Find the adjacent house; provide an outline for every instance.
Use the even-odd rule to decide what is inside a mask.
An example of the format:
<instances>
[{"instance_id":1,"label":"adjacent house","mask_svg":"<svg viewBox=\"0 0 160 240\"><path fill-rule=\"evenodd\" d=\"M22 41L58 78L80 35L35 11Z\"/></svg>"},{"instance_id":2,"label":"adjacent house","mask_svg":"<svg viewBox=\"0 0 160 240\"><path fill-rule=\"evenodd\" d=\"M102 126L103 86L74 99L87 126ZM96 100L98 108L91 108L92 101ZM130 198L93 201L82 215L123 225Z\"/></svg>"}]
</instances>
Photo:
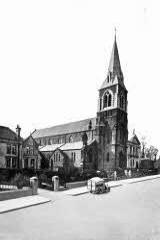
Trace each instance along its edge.
<instances>
[{"instance_id":1,"label":"adjacent house","mask_svg":"<svg viewBox=\"0 0 160 240\"><path fill-rule=\"evenodd\" d=\"M43 157L39 151L39 146L35 140L33 138L31 134L30 136L25 139L22 144L22 168L29 169L40 169L42 163Z\"/></svg>"},{"instance_id":2,"label":"adjacent house","mask_svg":"<svg viewBox=\"0 0 160 240\"><path fill-rule=\"evenodd\" d=\"M135 135L135 131L133 131L133 135L132 136L128 142L127 149L127 168L136 169L138 169L140 167L141 157L141 145L139 140L136 134Z\"/></svg>"},{"instance_id":3,"label":"adjacent house","mask_svg":"<svg viewBox=\"0 0 160 240\"><path fill-rule=\"evenodd\" d=\"M17 168L18 164L18 151L19 143L17 134L9 128L4 126L0 126L0 168Z\"/></svg>"}]
</instances>

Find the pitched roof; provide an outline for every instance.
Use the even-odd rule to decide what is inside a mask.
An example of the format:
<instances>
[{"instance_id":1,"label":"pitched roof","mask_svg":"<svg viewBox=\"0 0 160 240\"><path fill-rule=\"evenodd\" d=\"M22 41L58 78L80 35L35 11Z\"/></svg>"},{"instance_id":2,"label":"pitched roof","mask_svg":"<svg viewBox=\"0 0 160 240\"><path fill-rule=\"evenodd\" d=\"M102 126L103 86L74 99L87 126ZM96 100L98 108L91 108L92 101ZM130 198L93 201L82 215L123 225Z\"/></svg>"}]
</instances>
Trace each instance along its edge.
<instances>
[{"instance_id":1,"label":"pitched roof","mask_svg":"<svg viewBox=\"0 0 160 240\"><path fill-rule=\"evenodd\" d=\"M10 140L17 141L17 134L9 128L4 126L0 126L0 139Z\"/></svg>"},{"instance_id":2,"label":"pitched roof","mask_svg":"<svg viewBox=\"0 0 160 240\"><path fill-rule=\"evenodd\" d=\"M140 142L136 134L135 134L129 139L129 143L130 142L140 145Z\"/></svg>"},{"instance_id":3,"label":"pitched roof","mask_svg":"<svg viewBox=\"0 0 160 240\"><path fill-rule=\"evenodd\" d=\"M30 134L25 140L24 138L22 145L24 146L28 144L29 141L30 143L30 140L33 141L33 142L38 149L39 145L38 144L32 136L32 134Z\"/></svg>"},{"instance_id":4,"label":"pitched roof","mask_svg":"<svg viewBox=\"0 0 160 240\"><path fill-rule=\"evenodd\" d=\"M89 118L84 120L73 122L61 125L54 126L49 128L39 129L37 130L32 134L33 138L38 138L60 135L72 133L86 131L88 130L89 123L91 120L92 124L92 129L95 129L96 123L96 118Z\"/></svg>"}]
</instances>

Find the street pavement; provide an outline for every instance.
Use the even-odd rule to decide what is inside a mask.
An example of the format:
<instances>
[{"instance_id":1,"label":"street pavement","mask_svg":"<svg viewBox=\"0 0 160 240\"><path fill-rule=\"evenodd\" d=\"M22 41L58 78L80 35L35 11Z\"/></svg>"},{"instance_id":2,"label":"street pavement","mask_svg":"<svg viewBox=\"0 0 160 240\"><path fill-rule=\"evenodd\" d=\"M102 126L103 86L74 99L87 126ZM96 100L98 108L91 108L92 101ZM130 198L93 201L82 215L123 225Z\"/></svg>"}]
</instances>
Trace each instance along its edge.
<instances>
[{"instance_id":1,"label":"street pavement","mask_svg":"<svg viewBox=\"0 0 160 240\"><path fill-rule=\"evenodd\" d=\"M160 178L133 184L126 184L121 187L112 188L110 193L97 195L89 193L77 196L66 195L64 192L51 192L47 193L45 190L40 193L53 200L51 202L33 207L27 208L12 212L5 213L0 215L0 239L9 240L7 239L16 240L46 240L50 239L63 240L107 240L159 240L160 238L160 185Z\"/></svg>"}]
</instances>

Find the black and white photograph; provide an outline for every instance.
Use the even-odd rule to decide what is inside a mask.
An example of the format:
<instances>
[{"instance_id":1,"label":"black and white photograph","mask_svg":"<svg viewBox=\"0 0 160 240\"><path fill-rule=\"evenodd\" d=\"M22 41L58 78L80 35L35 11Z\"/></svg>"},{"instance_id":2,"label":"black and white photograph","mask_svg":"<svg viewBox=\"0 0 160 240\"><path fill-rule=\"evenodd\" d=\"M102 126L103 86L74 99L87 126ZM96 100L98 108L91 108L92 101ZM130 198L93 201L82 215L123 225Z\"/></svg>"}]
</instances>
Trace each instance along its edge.
<instances>
[{"instance_id":1,"label":"black and white photograph","mask_svg":"<svg viewBox=\"0 0 160 240\"><path fill-rule=\"evenodd\" d=\"M0 9L0 126L0 240L156 240L160 240L160 144L159 140L160 124L160 116L158 108L160 100L160 79L159 75L160 63L160 4L158 0L153 1L149 0L111 0L0 0Z\"/></svg>"}]
</instances>

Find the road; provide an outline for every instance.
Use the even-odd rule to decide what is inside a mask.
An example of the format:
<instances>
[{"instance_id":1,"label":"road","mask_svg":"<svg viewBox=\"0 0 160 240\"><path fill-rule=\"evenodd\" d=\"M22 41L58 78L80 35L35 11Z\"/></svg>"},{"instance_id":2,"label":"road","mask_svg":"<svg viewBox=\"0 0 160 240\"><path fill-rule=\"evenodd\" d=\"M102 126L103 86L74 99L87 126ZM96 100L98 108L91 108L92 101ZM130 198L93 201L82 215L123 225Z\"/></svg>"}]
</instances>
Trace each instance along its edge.
<instances>
[{"instance_id":1,"label":"road","mask_svg":"<svg viewBox=\"0 0 160 240\"><path fill-rule=\"evenodd\" d=\"M100 195L86 194L78 196L66 196L62 193L54 194L54 192L50 192L49 195L54 201L49 203L20 210L0 215L0 239L11 240L46 240L50 239L63 240L107 240L160 240L160 179L155 180L152 180L123 186L112 189L110 193Z\"/></svg>"}]
</instances>

